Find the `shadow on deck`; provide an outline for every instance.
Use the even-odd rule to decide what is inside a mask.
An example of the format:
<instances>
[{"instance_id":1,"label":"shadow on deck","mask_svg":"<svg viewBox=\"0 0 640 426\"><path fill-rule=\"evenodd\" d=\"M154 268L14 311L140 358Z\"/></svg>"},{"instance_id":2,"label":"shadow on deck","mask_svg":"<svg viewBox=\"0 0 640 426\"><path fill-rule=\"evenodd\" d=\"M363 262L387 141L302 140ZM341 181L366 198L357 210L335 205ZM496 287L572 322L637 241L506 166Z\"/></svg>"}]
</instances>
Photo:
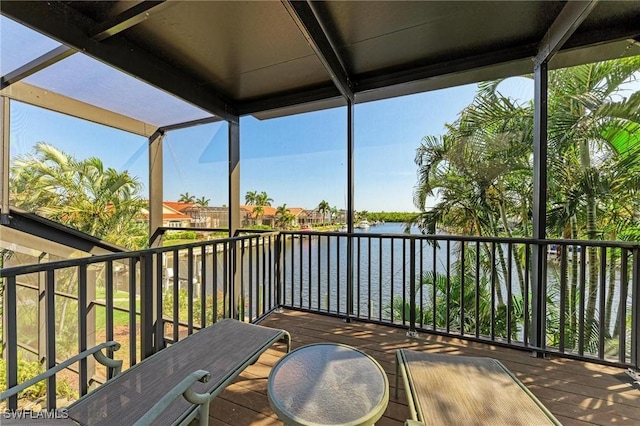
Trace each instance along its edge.
<instances>
[{"instance_id":1,"label":"shadow on deck","mask_svg":"<svg viewBox=\"0 0 640 426\"><path fill-rule=\"evenodd\" d=\"M338 318L294 311L270 314L260 325L282 328L290 332L294 348L312 343L323 342L333 342L345 344L358 348L375 358L387 372L391 388L389 405L383 417L378 421L377 425L401 425L409 415L406 396L402 390L396 400L394 396L395 370L395 349L408 348L421 351L474 356L486 356L498 359L524 383L531 391L564 425L610 424L640 424L640 388L622 369L590 363L553 357L546 359L532 358L528 352L422 333L417 340L405 337L405 330L365 323L345 323ZM282 425L270 407L266 394L268 374L271 368L284 353L284 344L278 344L261 356L258 362L250 367L211 404L209 425Z\"/></svg>"}]
</instances>

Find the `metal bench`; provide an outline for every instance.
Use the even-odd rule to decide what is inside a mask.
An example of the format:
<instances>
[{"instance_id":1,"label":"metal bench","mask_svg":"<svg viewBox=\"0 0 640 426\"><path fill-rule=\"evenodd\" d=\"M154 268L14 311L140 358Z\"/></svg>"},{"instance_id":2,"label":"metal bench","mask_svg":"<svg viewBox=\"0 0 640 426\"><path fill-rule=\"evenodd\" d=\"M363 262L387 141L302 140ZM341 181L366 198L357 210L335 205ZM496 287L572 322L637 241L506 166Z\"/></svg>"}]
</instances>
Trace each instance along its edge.
<instances>
[{"instance_id":1,"label":"metal bench","mask_svg":"<svg viewBox=\"0 0 640 426\"><path fill-rule=\"evenodd\" d=\"M423 424L445 425L474 424L499 425L499 424L522 425L560 424L535 396L498 360L491 358L424 353L400 348L396 353L396 399L398 395L398 376L402 375L408 400L411 418L406 424L411 426Z\"/></svg>"},{"instance_id":2,"label":"metal bench","mask_svg":"<svg viewBox=\"0 0 640 426\"><path fill-rule=\"evenodd\" d=\"M224 319L173 344L121 373L67 407L66 412L70 420L82 425L114 425L186 424L198 417L200 426L208 424L209 403L248 366L256 362L260 355L277 341L284 340L287 346L286 351L290 352L290 335L285 331L229 319ZM16 394L13 388L2 394L2 399ZM64 367L56 366L57 371ZM39 381L46 378L38 376Z\"/></svg>"}]
</instances>

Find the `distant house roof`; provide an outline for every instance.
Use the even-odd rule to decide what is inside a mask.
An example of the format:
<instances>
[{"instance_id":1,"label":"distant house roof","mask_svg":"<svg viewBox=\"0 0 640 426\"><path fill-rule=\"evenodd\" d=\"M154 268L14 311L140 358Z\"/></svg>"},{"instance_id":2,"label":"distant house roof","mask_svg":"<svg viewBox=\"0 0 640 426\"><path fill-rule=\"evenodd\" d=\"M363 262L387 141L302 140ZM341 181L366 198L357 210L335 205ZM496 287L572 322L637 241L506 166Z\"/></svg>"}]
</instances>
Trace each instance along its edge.
<instances>
[{"instance_id":1,"label":"distant house roof","mask_svg":"<svg viewBox=\"0 0 640 426\"><path fill-rule=\"evenodd\" d=\"M304 211L305 211L305 209L298 207L294 207L292 208L288 208L290 214L297 217L298 216Z\"/></svg>"},{"instance_id":2,"label":"distant house roof","mask_svg":"<svg viewBox=\"0 0 640 426\"><path fill-rule=\"evenodd\" d=\"M263 216L276 216L277 212L277 208L272 206L262 206L263 210ZM290 214L296 217L300 215L306 209L298 207L287 208ZM254 210L257 206L251 205L243 205L239 208L250 214L253 214Z\"/></svg>"},{"instance_id":3,"label":"distant house roof","mask_svg":"<svg viewBox=\"0 0 640 426\"><path fill-rule=\"evenodd\" d=\"M164 206L169 208L178 212L181 212L188 208L192 207L197 204L195 203L178 202L168 201L164 201L163 204Z\"/></svg>"},{"instance_id":4,"label":"distant house roof","mask_svg":"<svg viewBox=\"0 0 640 426\"><path fill-rule=\"evenodd\" d=\"M277 209L271 206L262 206L263 212L263 216L275 216L276 214ZM239 207L241 208L240 209L244 210L251 214L253 214L256 207L258 207L259 206L249 205L243 205Z\"/></svg>"},{"instance_id":5,"label":"distant house roof","mask_svg":"<svg viewBox=\"0 0 640 426\"><path fill-rule=\"evenodd\" d=\"M163 221L174 220L178 220L191 221L191 216L181 213L181 209L185 209L193 205L193 203L169 202L165 201L163 204L163 212L162 210ZM142 214L147 220L149 216L149 211L146 209L142 209Z\"/></svg>"}]
</instances>

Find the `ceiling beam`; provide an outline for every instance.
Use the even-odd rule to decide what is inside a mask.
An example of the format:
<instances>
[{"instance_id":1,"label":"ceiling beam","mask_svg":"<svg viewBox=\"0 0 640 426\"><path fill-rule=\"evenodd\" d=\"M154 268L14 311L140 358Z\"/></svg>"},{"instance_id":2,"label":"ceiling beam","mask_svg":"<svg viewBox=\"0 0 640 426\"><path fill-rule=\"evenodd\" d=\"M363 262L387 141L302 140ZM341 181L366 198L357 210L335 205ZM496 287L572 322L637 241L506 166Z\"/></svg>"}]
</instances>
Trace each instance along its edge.
<instances>
[{"instance_id":1,"label":"ceiling beam","mask_svg":"<svg viewBox=\"0 0 640 426\"><path fill-rule=\"evenodd\" d=\"M159 1L144 1L135 5L116 16L106 21L96 25L91 33L93 34L91 38L98 41L102 41L123 31L130 28L147 19L153 14L157 13L177 3L169 2L165 0Z\"/></svg>"},{"instance_id":2,"label":"ceiling beam","mask_svg":"<svg viewBox=\"0 0 640 426\"><path fill-rule=\"evenodd\" d=\"M526 45L459 58L452 59L421 66L409 63L405 68L397 67L353 77L353 87L357 102L372 100L368 92L386 88L391 95L382 98L397 96L397 92L403 95L431 89L424 89L425 85L418 84L417 89L410 88L411 83L431 81L442 78L453 78L453 83L434 84L436 89L461 84L466 84L479 81L474 78L465 79L464 74L475 70L501 67L500 77L525 74L531 71L532 58L536 56L539 43L531 43ZM315 103L340 96L338 90L332 86L314 87L296 92L246 101L238 106L239 115L259 115L263 112L291 107L298 104ZM640 38L640 23L628 22L609 29L575 33L560 51L568 54L588 46L601 45L606 50L609 43ZM404 91L393 89L397 84L408 88ZM485 80L492 77L481 74Z\"/></svg>"},{"instance_id":3,"label":"ceiling beam","mask_svg":"<svg viewBox=\"0 0 640 426\"><path fill-rule=\"evenodd\" d=\"M5 96L11 99L89 121L118 129L142 136L148 137L156 131L157 126L120 114L71 98L22 82L18 82L5 88L0 91L0 95Z\"/></svg>"},{"instance_id":4,"label":"ceiling beam","mask_svg":"<svg viewBox=\"0 0 640 426\"><path fill-rule=\"evenodd\" d=\"M41 31L64 44L83 52L116 68L180 98L228 121L237 122L238 118L235 106L217 91L201 84L196 78L161 60L120 35L111 36L102 43L91 38L90 33L96 26L95 22L63 2L42 2L3 0L0 4L2 13L27 26Z\"/></svg>"},{"instance_id":5,"label":"ceiling beam","mask_svg":"<svg viewBox=\"0 0 640 426\"><path fill-rule=\"evenodd\" d=\"M190 121L186 122L169 125L158 128L158 131L163 132L177 130L194 127L195 126L218 122L223 120L219 117L215 116L213 117L209 117Z\"/></svg>"},{"instance_id":6,"label":"ceiling beam","mask_svg":"<svg viewBox=\"0 0 640 426\"><path fill-rule=\"evenodd\" d=\"M341 97L341 94L334 85L315 87L275 96L270 96L263 98L246 101L238 106L238 111L241 116L272 110L290 107L296 105L307 104L332 98Z\"/></svg>"},{"instance_id":7,"label":"ceiling beam","mask_svg":"<svg viewBox=\"0 0 640 426\"><path fill-rule=\"evenodd\" d=\"M526 59L536 54L536 43L508 49L487 52L482 54L453 59L422 66L409 65L406 69L399 68L383 70L372 74L364 75L356 80L354 84L355 94L395 85L408 83L445 75L465 72L480 68Z\"/></svg>"},{"instance_id":8,"label":"ceiling beam","mask_svg":"<svg viewBox=\"0 0 640 426\"><path fill-rule=\"evenodd\" d=\"M91 33L94 34L91 38L98 41L101 41L107 38L125 30L146 19L152 14L164 9L169 5L175 4L163 1L144 1L137 4L124 12L109 20L97 26ZM62 45L46 53L0 78L0 89L4 88L68 57L77 52L77 50L64 45Z\"/></svg>"},{"instance_id":9,"label":"ceiling beam","mask_svg":"<svg viewBox=\"0 0 640 426\"><path fill-rule=\"evenodd\" d=\"M619 41L632 39L635 37L640 37L640 20L628 20L630 21L617 23L616 27L609 27L605 29L597 29L586 32L578 32L573 34L566 43L562 46L561 51L601 44L609 43Z\"/></svg>"},{"instance_id":10,"label":"ceiling beam","mask_svg":"<svg viewBox=\"0 0 640 426\"><path fill-rule=\"evenodd\" d=\"M41 70L66 58L77 52L76 50L63 45L62 45L54 49L27 63L13 71L10 72L0 78L0 89L3 89L10 85L15 83Z\"/></svg>"},{"instance_id":11,"label":"ceiling beam","mask_svg":"<svg viewBox=\"0 0 640 426\"><path fill-rule=\"evenodd\" d=\"M327 32L320 21L315 5L310 1L282 0L282 3L292 18L320 61L329 74L333 82L343 97L354 102L354 96L351 82L343 62L340 58L336 49L329 38Z\"/></svg>"},{"instance_id":12,"label":"ceiling beam","mask_svg":"<svg viewBox=\"0 0 640 426\"><path fill-rule=\"evenodd\" d=\"M569 0L549 28L547 32L542 39L538 49L538 52L534 59L534 66L537 67L544 62L548 62L562 47L594 8L599 0L582 1L584 0Z\"/></svg>"}]
</instances>

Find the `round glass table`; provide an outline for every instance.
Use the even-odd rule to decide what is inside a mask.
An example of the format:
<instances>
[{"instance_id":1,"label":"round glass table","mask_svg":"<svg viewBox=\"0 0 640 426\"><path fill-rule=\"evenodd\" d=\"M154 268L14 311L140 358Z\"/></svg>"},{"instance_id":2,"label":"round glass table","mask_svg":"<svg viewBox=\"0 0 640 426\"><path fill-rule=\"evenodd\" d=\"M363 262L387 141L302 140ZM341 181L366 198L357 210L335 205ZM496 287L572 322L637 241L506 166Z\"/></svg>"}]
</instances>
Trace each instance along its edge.
<instances>
[{"instance_id":1,"label":"round glass table","mask_svg":"<svg viewBox=\"0 0 640 426\"><path fill-rule=\"evenodd\" d=\"M281 358L271 371L268 380L268 399L273 410L286 425L372 425L382 416L388 404L389 390L387 375L380 365L371 357L358 349L345 345L329 343L321 343L300 347Z\"/></svg>"}]
</instances>

